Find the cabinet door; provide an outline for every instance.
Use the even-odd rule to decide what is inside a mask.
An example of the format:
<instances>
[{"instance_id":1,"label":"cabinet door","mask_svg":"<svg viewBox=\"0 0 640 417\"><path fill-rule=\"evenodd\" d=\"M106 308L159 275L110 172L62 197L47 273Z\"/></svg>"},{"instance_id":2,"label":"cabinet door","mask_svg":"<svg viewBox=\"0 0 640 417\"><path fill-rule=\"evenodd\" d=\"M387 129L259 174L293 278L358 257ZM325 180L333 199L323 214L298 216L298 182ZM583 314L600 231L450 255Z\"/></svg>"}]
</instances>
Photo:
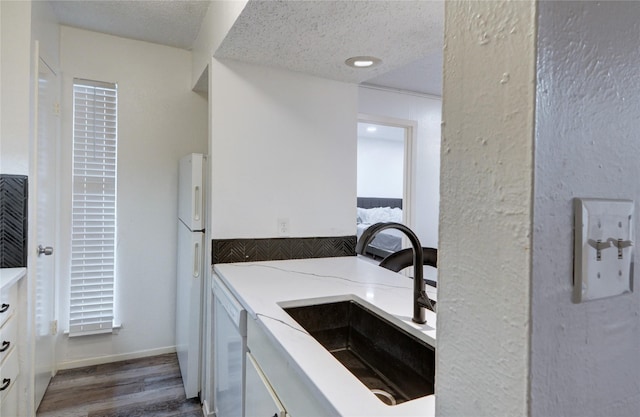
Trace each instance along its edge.
<instances>
[{"instance_id":1,"label":"cabinet door","mask_svg":"<svg viewBox=\"0 0 640 417\"><path fill-rule=\"evenodd\" d=\"M18 390L14 388L18 384L19 368L17 352L14 348L10 353L3 361L0 365L0 403L4 410L7 405L5 404L15 404L10 407L17 406L17 401L15 400ZM9 416L13 414L3 414L0 414L0 416Z\"/></svg>"},{"instance_id":2,"label":"cabinet door","mask_svg":"<svg viewBox=\"0 0 640 417\"><path fill-rule=\"evenodd\" d=\"M0 329L0 364L3 364L4 358L8 356L18 344L18 327L17 318L14 316L9 319ZM1 372L2 365L0 365L0 374Z\"/></svg>"},{"instance_id":3,"label":"cabinet door","mask_svg":"<svg viewBox=\"0 0 640 417\"><path fill-rule=\"evenodd\" d=\"M262 372L259 366L251 354L247 352L246 357L245 396L245 417L285 417L287 415L283 407L265 376Z\"/></svg>"},{"instance_id":4,"label":"cabinet door","mask_svg":"<svg viewBox=\"0 0 640 417\"><path fill-rule=\"evenodd\" d=\"M11 384L9 390L6 395L4 395L0 401L0 416L6 417L14 416L18 416L18 397L17 399L18 392L18 388L15 387L16 384Z\"/></svg>"},{"instance_id":5,"label":"cabinet door","mask_svg":"<svg viewBox=\"0 0 640 417\"><path fill-rule=\"evenodd\" d=\"M18 301L17 285L13 284L11 287L0 290L0 327L2 327L15 312Z\"/></svg>"}]
</instances>

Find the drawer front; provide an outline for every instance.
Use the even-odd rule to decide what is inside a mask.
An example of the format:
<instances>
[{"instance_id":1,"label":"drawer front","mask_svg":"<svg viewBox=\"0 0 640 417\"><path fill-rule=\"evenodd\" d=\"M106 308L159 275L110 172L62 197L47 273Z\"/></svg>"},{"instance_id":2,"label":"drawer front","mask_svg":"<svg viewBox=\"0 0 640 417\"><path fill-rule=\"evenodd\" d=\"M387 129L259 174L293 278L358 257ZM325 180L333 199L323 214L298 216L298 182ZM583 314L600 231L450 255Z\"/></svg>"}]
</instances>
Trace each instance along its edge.
<instances>
[{"instance_id":1,"label":"drawer front","mask_svg":"<svg viewBox=\"0 0 640 417\"><path fill-rule=\"evenodd\" d=\"M17 384L12 381L11 385L9 388L2 392L3 396L0 396L2 398L0 401L0 416L7 417L18 416L18 391Z\"/></svg>"},{"instance_id":2,"label":"drawer front","mask_svg":"<svg viewBox=\"0 0 640 417\"><path fill-rule=\"evenodd\" d=\"M12 316L17 306L18 298L17 285L12 285L11 287L3 289L0 293L0 327Z\"/></svg>"},{"instance_id":3,"label":"drawer front","mask_svg":"<svg viewBox=\"0 0 640 417\"><path fill-rule=\"evenodd\" d=\"M4 404L5 398L16 384L19 372L17 351L15 349L11 349L11 350L0 368L0 397Z\"/></svg>"},{"instance_id":4,"label":"drawer front","mask_svg":"<svg viewBox=\"0 0 640 417\"><path fill-rule=\"evenodd\" d=\"M17 346L18 332L17 318L14 315L4 323L4 324L0 329L0 364L3 364L5 359L13 349Z\"/></svg>"}]
</instances>

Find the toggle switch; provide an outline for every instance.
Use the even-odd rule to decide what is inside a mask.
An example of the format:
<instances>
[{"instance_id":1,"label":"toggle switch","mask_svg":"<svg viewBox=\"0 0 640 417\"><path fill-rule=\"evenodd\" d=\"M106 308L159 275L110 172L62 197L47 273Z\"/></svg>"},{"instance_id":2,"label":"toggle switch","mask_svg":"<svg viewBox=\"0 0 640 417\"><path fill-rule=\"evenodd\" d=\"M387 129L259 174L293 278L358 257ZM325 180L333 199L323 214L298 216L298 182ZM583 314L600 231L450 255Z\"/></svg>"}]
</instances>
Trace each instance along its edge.
<instances>
[{"instance_id":1,"label":"toggle switch","mask_svg":"<svg viewBox=\"0 0 640 417\"><path fill-rule=\"evenodd\" d=\"M633 222L634 202L630 200L612 200L575 198L574 203L574 284L573 301L577 303L585 301L615 296L631 292L633 288Z\"/></svg>"}]
</instances>

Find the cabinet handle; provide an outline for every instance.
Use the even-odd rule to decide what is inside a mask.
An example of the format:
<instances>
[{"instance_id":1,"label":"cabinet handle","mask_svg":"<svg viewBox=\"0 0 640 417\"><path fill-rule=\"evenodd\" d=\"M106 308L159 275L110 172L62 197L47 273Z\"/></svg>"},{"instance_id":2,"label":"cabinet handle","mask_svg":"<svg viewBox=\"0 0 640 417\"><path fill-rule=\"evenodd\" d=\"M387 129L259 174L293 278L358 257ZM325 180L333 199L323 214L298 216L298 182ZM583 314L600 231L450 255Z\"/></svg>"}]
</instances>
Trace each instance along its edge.
<instances>
[{"instance_id":1,"label":"cabinet handle","mask_svg":"<svg viewBox=\"0 0 640 417\"><path fill-rule=\"evenodd\" d=\"M4 378L2 382L2 386L0 386L0 391L3 391L8 388L11 383L11 379L9 378Z\"/></svg>"},{"instance_id":2,"label":"cabinet handle","mask_svg":"<svg viewBox=\"0 0 640 417\"><path fill-rule=\"evenodd\" d=\"M4 313L5 312L9 309L10 305L8 304L2 303L2 305L0 309L0 313Z\"/></svg>"},{"instance_id":3,"label":"cabinet handle","mask_svg":"<svg viewBox=\"0 0 640 417\"><path fill-rule=\"evenodd\" d=\"M9 341L4 341L3 340L2 345L0 348L0 353L4 352L9 349L9 348L11 344Z\"/></svg>"}]
</instances>

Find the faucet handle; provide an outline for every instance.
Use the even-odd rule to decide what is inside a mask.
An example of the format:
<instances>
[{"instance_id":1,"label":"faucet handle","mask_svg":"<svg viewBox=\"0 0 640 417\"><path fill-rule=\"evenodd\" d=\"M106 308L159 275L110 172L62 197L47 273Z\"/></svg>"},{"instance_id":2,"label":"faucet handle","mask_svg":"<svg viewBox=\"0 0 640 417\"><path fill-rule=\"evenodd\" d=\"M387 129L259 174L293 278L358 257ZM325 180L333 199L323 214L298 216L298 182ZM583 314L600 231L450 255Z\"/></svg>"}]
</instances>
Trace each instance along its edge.
<instances>
[{"instance_id":1,"label":"faucet handle","mask_svg":"<svg viewBox=\"0 0 640 417\"><path fill-rule=\"evenodd\" d=\"M435 314L436 310L436 309L433 303L428 296L425 291L422 291L420 296L418 297L417 302L420 306L428 309L434 312Z\"/></svg>"}]
</instances>

